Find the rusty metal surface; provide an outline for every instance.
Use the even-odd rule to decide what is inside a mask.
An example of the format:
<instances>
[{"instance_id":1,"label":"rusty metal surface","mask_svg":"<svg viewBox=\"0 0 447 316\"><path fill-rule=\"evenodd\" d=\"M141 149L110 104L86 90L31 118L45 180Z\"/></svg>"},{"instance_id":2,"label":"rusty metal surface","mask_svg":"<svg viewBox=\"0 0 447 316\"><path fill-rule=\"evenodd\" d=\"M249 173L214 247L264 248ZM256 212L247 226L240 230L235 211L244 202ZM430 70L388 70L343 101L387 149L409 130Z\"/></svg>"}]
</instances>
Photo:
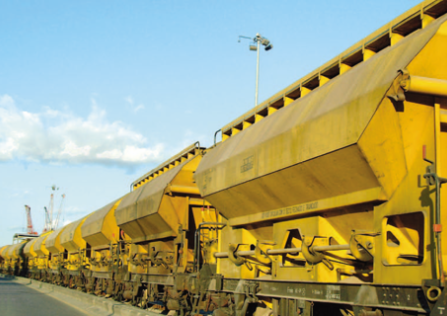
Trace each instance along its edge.
<instances>
[{"instance_id":1,"label":"rusty metal surface","mask_svg":"<svg viewBox=\"0 0 447 316\"><path fill-rule=\"evenodd\" d=\"M248 287L255 287L258 296L262 296L278 298L295 299L317 302L344 304L355 306L370 306L378 308L383 308L410 311L421 313L425 313L429 311L429 305L422 292L422 287L404 285L398 286L377 285L365 284L345 284L315 283L295 282L296 283L272 281L253 280L224 279L222 291L238 294L245 294ZM212 285L209 290L215 290Z\"/></svg>"},{"instance_id":2,"label":"rusty metal surface","mask_svg":"<svg viewBox=\"0 0 447 316\"><path fill-rule=\"evenodd\" d=\"M132 277L132 281L136 281L137 279L141 279L142 282L146 283L153 284L174 285L174 275L170 274L166 275L144 274L134 274Z\"/></svg>"},{"instance_id":3,"label":"rusty metal surface","mask_svg":"<svg viewBox=\"0 0 447 316\"><path fill-rule=\"evenodd\" d=\"M93 272L92 275L92 277L104 279L112 279L113 273L111 272Z\"/></svg>"}]
</instances>

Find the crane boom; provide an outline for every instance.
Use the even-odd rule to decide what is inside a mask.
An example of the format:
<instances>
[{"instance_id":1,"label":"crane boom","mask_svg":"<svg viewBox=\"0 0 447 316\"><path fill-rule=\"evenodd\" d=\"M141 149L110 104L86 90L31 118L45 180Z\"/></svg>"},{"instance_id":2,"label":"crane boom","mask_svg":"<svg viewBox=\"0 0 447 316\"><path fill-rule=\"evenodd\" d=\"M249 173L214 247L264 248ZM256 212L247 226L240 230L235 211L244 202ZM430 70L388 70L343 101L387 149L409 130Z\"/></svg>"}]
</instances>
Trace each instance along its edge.
<instances>
[{"instance_id":1,"label":"crane boom","mask_svg":"<svg viewBox=\"0 0 447 316\"><path fill-rule=\"evenodd\" d=\"M25 209L27 217L27 233L31 235L38 235L38 233L34 231L31 216L31 207L30 207L27 205L25 205Z\"/></svg>"},{"instance_id":2,"label":"crane boom","mask_svg":"<svg viewBox=\"0 0 447 316\"><path fill-rule=\"evenodd\" d=\"M57 229L57 228L59 224L60 217L62 212L64 199L65 199L65 194L62 194L62 198L61 202L57 215L54 225L53 229Z\"/></svg>"},{"instance_id":3,"label":"crane boom","mask_svg":"<svg viewBox=\"0 0 447 316\"><path fill-rule=\"evenodd\" d=\"M57 213L58 214L54 214L54 193L51 193L48 208L44 206L45 214L45 221L44 232L51 231L57 229L60 219L63 208L63 204L65 196L65 194L62 194L62 197L59 209ZM51 190L54 192L60 189L56 185L52 185ZM55 215L55 218L52 216Z\"/></svg>"}]
</instances>

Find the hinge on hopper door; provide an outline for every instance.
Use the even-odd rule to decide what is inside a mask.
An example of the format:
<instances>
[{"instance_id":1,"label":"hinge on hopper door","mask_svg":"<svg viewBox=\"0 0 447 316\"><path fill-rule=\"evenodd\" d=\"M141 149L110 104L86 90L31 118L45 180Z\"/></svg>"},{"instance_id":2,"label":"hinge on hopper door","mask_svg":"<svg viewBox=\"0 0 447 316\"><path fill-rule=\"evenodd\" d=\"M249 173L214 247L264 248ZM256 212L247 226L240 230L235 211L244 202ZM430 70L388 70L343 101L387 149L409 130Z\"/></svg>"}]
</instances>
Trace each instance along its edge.
<instances>
[{"instance_id":1,"label":"hinge on hopper door","mask_svg":"<svg viewBox=\"0 0 447 316\"><path fill-rule=\"evenodd\" d=\"M379 236L380 233L361 230L353 230L350 241L350 250L352 255L358 260L365 262L372 261L374 257L374 237Z\"/></svg>"}]
</instances>

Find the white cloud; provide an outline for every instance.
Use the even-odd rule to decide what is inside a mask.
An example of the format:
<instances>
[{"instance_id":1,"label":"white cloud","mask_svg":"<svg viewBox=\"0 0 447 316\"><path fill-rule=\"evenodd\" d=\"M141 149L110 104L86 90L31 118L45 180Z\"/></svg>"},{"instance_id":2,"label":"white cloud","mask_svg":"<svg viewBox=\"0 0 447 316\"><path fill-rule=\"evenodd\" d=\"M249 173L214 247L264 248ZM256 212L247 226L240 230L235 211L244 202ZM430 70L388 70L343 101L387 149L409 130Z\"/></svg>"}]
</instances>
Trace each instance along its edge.
<instances>
[{"instance_id":1,"label":"white cloud","mask_svg":"<svg viewBox=\"0 0 447 316\"><path fill-rule=\"evenodd\" d=\"M5 107L13 107L14 105L14 101L12 97L8 95L2 95L4 96L0 96L0 106Z\"/></svg>"},{"instance_id":2,"label":"white cloud","mask_svg":"<svg viewBox=\"0 0 447 316\"><path fill-rule=\"evenodd\" d=\"M132 97L132 96L127 96L125 99L125 101L131 105L135 104L134 103L134 101Z\"/></svg>"},{"instance_id":3,"label":"white cloud","mask_svg":"<svg viewBox=\"0 0 447 316\"><path fill-rule=\"evenodd\" d=\"M62 112L46 107L42 113L32 113L18 109L12 97L3 94L0 98L0 161L6 161L16 159L23 159L29 161L59 163L94 163L123 166L128 167L134 165L160 162L164 148L162 144L147 145L147 141L144 136L125 126L119 121L111 122L107 121L105 111L97 106L96 101L92 99L92 110L86 119L67 112ZM134 103L130 96L128 102Z\"/></svg>"},{"instance_id":4,"label":"white cloud","mask_svg":"<svg viewBox=\"0 0 447 316\"><path fill-rule=\"evenodd\" d=\"M136 106L133 104L135 104L134 100L132 96L127 96L127 97L123 99L125 100L135 113L146 108L145 107L143 104L140 104Z\"/></svg>"},{"instance_id":5,"label":"white cloud","mask_svg":"<svg viewBox=\"0 0 447 316\"><path fill-rule=\"evenodd\" d=\"M67 140L64 145L64 149L61 153L61 155L67 155L72 157L81 156L88 156L90 152L91 148L91 147L87 145L87 146L80 147L75 144L72 140Z\"/></svg>"}]
</instances>

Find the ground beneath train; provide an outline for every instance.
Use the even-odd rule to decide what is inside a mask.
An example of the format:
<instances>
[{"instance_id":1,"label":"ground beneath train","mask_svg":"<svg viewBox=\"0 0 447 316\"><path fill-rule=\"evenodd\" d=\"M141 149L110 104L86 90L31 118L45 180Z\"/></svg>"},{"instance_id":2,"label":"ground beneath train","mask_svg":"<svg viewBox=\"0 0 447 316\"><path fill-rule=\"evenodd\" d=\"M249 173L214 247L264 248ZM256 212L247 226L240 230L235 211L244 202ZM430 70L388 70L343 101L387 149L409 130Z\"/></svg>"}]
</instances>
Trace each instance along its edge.
<instances>
[{"instance_id":1,"label":"ground beneath train","mask_svg":"<svg viewBox=\"0 0 447 316\"><path fill-rule=\"evenodd\" d=\"M24 316L28 315L39 316L83 316L88 315L83 312L75 308L47 295L45 292L41 292L31 288L26 285L15 282L11 279L6 277L0 277L0 315L5 316Z\"/></svg>"}]
</instances>

